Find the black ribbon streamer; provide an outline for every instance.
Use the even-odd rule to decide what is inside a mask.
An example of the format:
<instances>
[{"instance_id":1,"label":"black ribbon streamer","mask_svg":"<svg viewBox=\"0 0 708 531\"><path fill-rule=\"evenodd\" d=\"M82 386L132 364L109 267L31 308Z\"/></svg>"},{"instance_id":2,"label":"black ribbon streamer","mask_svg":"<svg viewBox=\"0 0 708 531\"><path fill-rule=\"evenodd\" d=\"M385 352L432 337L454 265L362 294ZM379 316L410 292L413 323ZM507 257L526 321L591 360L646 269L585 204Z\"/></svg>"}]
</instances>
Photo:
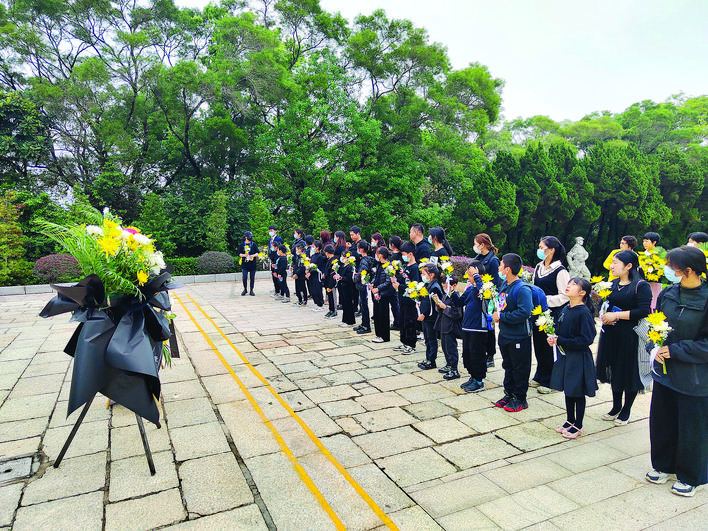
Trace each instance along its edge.
<instances>
[{"instance_id":1,"label":"black ribbon streamer","mask_svg":"<svg viewBox=\"0 0 708 531\"><path fill-rule=\"evenodd\" d=\"M170 338L169 322L158 310L171 310L167 291L181 285L171 283L171 273L165 272L150 280L141 290L145 298L141 300L134 296L124 296L117 300L106 300L104 285L97 275L90 275L74 286L51 286L59 293L50 300L40 313L40 317L49 317L73 311L72 320L80 323L64 349L74 360L67 416L91 399L96 393L100 393L159 426L159 411L156 401L160 395L160 382L158 372L162 359L162 342Z\"/></svg>"}]
</instances>

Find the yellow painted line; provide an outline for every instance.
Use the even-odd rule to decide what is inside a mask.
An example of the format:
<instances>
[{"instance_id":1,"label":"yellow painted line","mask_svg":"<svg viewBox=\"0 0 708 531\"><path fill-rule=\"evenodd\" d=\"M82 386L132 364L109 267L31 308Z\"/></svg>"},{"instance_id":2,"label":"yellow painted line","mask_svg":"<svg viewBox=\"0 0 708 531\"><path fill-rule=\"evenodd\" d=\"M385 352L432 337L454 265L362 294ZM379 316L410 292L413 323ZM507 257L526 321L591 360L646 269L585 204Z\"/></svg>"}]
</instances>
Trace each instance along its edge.
<instances>
[{"instance_id":1,"label":"yellow painted line","mask_svg":"<svg viewBox=\"0 0 708 531\"><path fill-rule=\"evenodd\" d=\"M204 311L188 293L187 296L196 307L228 343L254 375L259 379L278 401L298 423L304 430L323 455L329 460L373 511L384 523L390 530L398 530L396 525L349 473L334 457L314 433L272 386L237 348L218 326Z\"/></svg>"},{"instance_id":2,"label":"yellow painted line","mask_svg":"<svg viewBox=\"0 0 708 531\"><path fill-rule=\"evenodd\" d=\"M346 528L320 491L314 483L298 460L287 445L282 437L265 414L252 395L231 367L218 350L216 346L208 335L198 323L186 307L178 295L173 294L189 317L202 334L212 349L227 369L249 401L263 422L270 430L277 442L283 452L287 456L300 478L314 495L322 507L328 514L334 523L337 529L345 530Z\"/></svg>"}]
</instances>

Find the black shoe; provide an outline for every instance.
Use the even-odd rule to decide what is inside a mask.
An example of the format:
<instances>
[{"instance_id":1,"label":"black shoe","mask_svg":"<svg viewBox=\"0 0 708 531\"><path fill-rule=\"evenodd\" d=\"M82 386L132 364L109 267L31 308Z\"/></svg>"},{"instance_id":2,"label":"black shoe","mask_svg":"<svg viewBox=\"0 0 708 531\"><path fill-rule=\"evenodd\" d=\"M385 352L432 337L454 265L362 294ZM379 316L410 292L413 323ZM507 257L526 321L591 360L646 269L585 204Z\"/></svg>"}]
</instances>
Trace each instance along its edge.
<instances>
[{"instance_id":1,"label":"black shoe","mask_svg":"<svg viewBox=\"0 0 708 531\"><path fill-rule=\"evenodd\" d=\"M528 404L526 400L521 400L515 397L512 397L503 408L505 411L512 412L517 412L528 408Z\"/></svg>"},{"instance_id":2,"label":"black shoe","mask_svg":"<svg viewBox=\"0 0 708 531\"><path fill-rule=\"evenodd\" d=\"M447 373L443 375L443 379L448 380L460 379L460 375L457 369L451 368Z\"/></svg>"},{"instance_id":3,"label":"black shoe","mask_svg":"<svg viewBox=\"0 0 708 531\"><path fill-rule=\"evenodd\" d=\"M452 370L452 367L448 364L445 365L445 366L438 369L438 372L444 374Z\"/></svg>"},{"instance_id":4,"label":"black shoe","mask_svg":"<svg viewBox=\"0 0 708 531\"><path fill-rule=\"evenodd\" d=\"M358 331L357 329L357 334L364 334L371 333L371 328L365 328L361 327Z\"/></svg>"},{"instance_id":5,"label":"black shoe","mask_svg":"<svg viewBox=\"0 0 708 531\"><path fill-rule=\"evenodd\" d=\"M474 393L479 392L484 390L484 384L483 382L479 382L473 379L472 378L472 382L465 385L463 388L466 392L470 393Z\"/></svg>"},{"instance_id":6,"label":"black shoe","mask_svg":"<svg viewBox=\"0 0 708 531\"><path fill-rule=\"evenodd\" d=\"M497 407L503 408L511 401L513 397L510 395L506 395L496 402L493 404Z\"/></svg>"},{"instance_id":7,"label":"black shoe","mask_svg":"<svg viewBox=\"0 0 708 531\"><path fill-rule=\"evenodd\" d=\"M241 294L241 296L245 296L247 294L247 290L245 289L244 289Z\"/></svg>"},{"instance_id":8,"label":"black shoe","mask_svg":"<svg viewBox=\"0 0 708 531\"><path fill-rule=\"evenodd\" d=\"M363 326L359 325L352 328L352 330L356 332L358 332L362 327Z\"/></svg>"},{"instance_id":9,"label":"black shoe","mask_svg":"<svg viewBox=\"0 0 708 531\"><path fill-rule=\"evenodd\" d=\"M323 316L326 318L330 318L333 314L334 313L330 311L330 312L327 313Z\"/></svg>"},{"instance_id":10,"label":"black shoe","mask_svg":"<svg viewBox=\"0 0 708 531\"><path fill-rule=\"evenodd\" d=\"M355 317L361 317L362 315L361 311L357 311L355 314Z\"/></svg>"},{"instance_id":11,"label":"black shoe","mask_svg":"<svg viewBox=\"0 0 708 531\"><path fill-rule=\"evenodd\" d=\"M249 294L251 296L255 296L255 293L251 290Z\"/></svg>"},{"instance_id":12,"label":"black shoe","mask_svg":"<svg viewBox=\"0 0 708 531\"><path fill-rule=\"evenodd\" d=\"M342 306L341 305L337 305L336 310L342 310Z\"/></svg>"},{"instance_id":13,"label":"black shoe","mask_svg":"<svg viewBox=\"0 0 708 531\"><path fill-rule=\"evenodd\" d=\"M400 330L399 326L397 325L391 325L390 330L396 330L396 331Z\"/></svg>"},{"instance_id":14,"label":"black shoe","mask_svg":"<svg viewBox=\"0 0 708 531\"><path fill-rule=\"evenodd\" d=\"M426 370L433 369L437 367L435 361L429 361L427 360L422 362L418 363L418 367L421 369Z\"/></svg>"},{"instance_id":15,"label":"black shoe","mask_svg":"<svg viewBox=\"0 0 708 531\"><path fill-rule=\"evenodd\" d=\"M475 381L474 377L470 377L469 380L461 384L460 387L463 389L465 389L465 387L471 384Z\"/></svg>"}]
</instances>

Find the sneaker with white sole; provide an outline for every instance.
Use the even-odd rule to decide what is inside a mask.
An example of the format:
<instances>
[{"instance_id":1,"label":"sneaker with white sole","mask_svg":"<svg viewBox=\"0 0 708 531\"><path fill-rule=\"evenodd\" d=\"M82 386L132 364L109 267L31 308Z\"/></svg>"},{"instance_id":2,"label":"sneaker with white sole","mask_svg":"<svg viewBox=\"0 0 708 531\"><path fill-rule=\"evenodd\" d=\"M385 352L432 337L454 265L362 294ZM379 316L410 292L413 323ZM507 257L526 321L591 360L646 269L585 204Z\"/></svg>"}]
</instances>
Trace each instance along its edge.
<instances>
[{"instance_id":1,"label":"sneaker with white sole","mask_svg":"<svg viewBox=\"0 0 708 531\"><path fill-rule=\"evenodd\" d=\"M654 469L652 469L645 475L645 479L650 482L656 484L663 484L667 482L671 475L671 474L663 472L658 471Z\"/></svg>"},{"instance_id":2,"label":"sneaker with white sole","mask_svg":"<svg viewBox=\"0 0 708 531\"><path fill-rule=\"evenodd\" d=\"M672 493L680 496L689 497L693 497L697 491L701 486L694 486L684 483L680 481L676 481L671 488Z\"/></svg>"},{"instance_id":3,"label":"sneaker with white sole","mask_svg":"<svg viewBox=\"0 0 708 531\"><path fill-rule=\"evenodd\" d=\"M416 350L414 347L408 346L404 346L404 347L401 351L402 354L412 354L416 352Z\"/></svg>"}]
</instances>

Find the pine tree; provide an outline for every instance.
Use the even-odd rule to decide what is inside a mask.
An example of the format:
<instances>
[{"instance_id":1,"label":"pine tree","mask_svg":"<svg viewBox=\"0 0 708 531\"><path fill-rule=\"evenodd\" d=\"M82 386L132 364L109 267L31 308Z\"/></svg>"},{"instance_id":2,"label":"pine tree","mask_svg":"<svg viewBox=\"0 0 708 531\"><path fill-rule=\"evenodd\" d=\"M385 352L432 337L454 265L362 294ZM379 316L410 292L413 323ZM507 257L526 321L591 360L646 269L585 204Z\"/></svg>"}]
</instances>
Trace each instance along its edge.
<instances>
[{"instance_id":1,"label":"pine tree","mask_svg":"<svg viewBox=\"0 0 708 531\"><path fill-rule=\"evenodd\" d=\"M222 191L217 191L212 195L211 202L211 212L206 221L206 238L207 248L212 251L216 251L227 252L226 234L227 228L227 195Z\"/></svg>"},{"instance_id":2,"label":"pine tree","mask_svg":"<svg viewBox=\"0 0 708 531\"><path fill-rule=\"evenodd\" d=\"M18 221L22 213L22 205L14 205L15 192L8 190L0 199L0 285L10 285L24 277L28 273L29 265L24 259L25 251L23 246L24 238L22 229Z\"/></svg>"},{"instance_id":3,"label":"pine tree","mask_svg":"<svg viewBox=\"0 0 708 531\"><path fill-rule=\"evenodd\" d=\"M250 227L256 243L268 241L268 227L273 224L273 217L269 207L269 202L264 199L261 188L256 188L253 198L250 205Z\"/></svg>"}]
</instances>

